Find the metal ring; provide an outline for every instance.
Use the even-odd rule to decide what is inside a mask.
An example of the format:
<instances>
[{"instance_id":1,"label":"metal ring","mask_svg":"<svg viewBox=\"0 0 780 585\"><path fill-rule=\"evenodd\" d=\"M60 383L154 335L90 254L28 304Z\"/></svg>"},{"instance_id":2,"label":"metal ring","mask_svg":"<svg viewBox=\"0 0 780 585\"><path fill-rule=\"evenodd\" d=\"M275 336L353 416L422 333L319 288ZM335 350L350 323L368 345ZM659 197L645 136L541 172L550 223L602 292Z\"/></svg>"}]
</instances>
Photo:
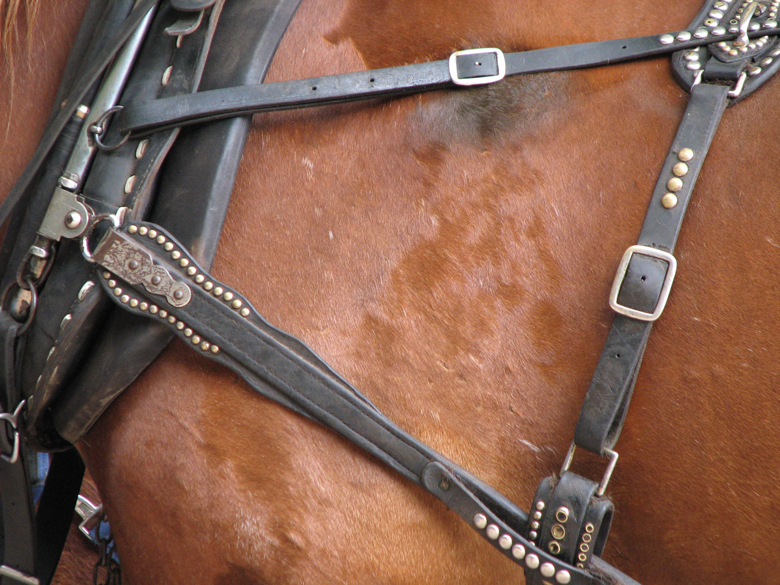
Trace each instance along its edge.
<instances>
[{"instance_id":1,"label":"metal ring","mask_svg":"<svg viewBox=\"0 0 780 585\"><path fill-rule=\"evenodd\" d=\"M119 105L115 105L107 110L93 123L88 127L88 134L94 143L100 150L107 151L112 151L117 149L123 145L129 140L130 134L128 133L123 135L118 143L110 145L103 142L102 138L106 132L105 123L117 112L123 110L123 106Z\"/></svg>"},{"instance_id":2,"label":"metal ring","mask_svg":"<svg viewBox=\"0 0 780 585\"><path fill-rule=\"evenodd\" d=\"M6 311L6 302L11 291L15 287L21 290L28 290L31 295L30 305L29 306L26 319L21 328L16 333L17 337L22 336L29 328L34 318L37 311L38 297L37 291L31 278L27 276L26 283L30 288L21 287L18 283L14 281L9 284L3 292L2 296L0 299L0 310Z\"/></svg>"},{"instance_id":3,"label":"metal ring","mask_svg":"<svg viewBox=\"0 0 780 585\"><path fill-rule=\"evenodd\" d=\"M118 230L121 226L121 220L118 214L113 214L105 213L94 216L88 225L81 237L81 244L82 254L85 259L91 263L95 263L90 249L88 240L96 226L103 221L110 220L114 228Z\"/></svg>"}]
</instances>

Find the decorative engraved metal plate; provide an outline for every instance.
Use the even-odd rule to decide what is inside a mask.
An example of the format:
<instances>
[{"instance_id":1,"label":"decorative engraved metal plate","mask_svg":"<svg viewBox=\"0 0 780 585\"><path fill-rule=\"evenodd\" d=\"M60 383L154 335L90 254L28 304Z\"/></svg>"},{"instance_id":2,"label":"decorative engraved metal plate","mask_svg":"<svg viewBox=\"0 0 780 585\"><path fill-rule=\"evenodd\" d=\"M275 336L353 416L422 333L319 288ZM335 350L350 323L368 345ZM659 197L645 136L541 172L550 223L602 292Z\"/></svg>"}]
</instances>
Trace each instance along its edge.
<instances>
[{"instance_id":1,"label":"decorative engraved metal plate","mask_svg":"<svg viewBox=\"0 0 780 585\"><path fill-rule=\"evenodd\" d=\"M165 297L168 303L174 307L184 307L190 302L192 295L190 288L185 284L174 279L166 269L154 263L152 255L134 240L112 229L107 234L100 243L98 248L93 254L93 258L97 263L132 285L142 285L149 293Z\"/></svg>"}]
</instances>

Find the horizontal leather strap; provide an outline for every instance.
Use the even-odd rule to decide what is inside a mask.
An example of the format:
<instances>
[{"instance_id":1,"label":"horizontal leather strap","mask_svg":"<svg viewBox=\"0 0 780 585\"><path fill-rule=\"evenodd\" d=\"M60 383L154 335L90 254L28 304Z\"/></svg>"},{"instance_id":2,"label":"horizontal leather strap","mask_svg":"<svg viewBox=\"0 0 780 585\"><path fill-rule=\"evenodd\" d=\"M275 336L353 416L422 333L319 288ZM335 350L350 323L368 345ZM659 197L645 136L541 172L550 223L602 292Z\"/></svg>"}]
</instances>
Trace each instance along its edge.
<instances>
[{"instance_id":1,"label":"horizontal leather strap","mask_svg":"<svg viewBox=\"0 0 780 585\"><path fill-rule=\"evenodd\" d=\"M140 136L162 129L247 114L339 103L382 97L396 96L455 86L448 60L432 62L293 81L227 88L161 99L125 108L120 115L120 133ZM734 34L699 39L690 34L668 33L667 34L570 45L514 53L505 55L506 76L599 66L650 57L735 38ZM760 35L775 34L779 29L763 29ZM484 49L487 58L497 50ZM461 71L460 75L466 77L468 72Z\"/></svg>"}]
</instances>

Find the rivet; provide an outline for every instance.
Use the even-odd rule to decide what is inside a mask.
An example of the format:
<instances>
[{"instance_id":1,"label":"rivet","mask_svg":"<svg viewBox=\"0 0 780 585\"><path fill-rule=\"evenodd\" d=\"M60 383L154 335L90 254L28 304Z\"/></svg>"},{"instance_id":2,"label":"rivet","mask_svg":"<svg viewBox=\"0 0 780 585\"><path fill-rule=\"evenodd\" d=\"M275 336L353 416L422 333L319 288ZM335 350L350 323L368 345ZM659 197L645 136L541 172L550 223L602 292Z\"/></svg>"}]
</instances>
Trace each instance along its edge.
<instances>
[{"instance_id":1,"label":"rivet","mask_svg":"<svg viewBox=\"0 0 780 585\"><path fill-rule=\"evenodd\" d=\"M777 21L773 20L770 19L765 22L764 25L765 28L773 28L777 27L778 24Z\"/></svg>"},{"instance_id":2,"label":"rivet","mask_svg":"<svg viewBox=\"0 0 780 585\"><path fill-rule=\"evenodd\" d=\"M122 289L118 287L116 288L114 288L113 292L115 296L120 296L122 293Z\"/></svg>"},{"instance_id":3,"label":"rivet","mask_svg":"<svg viewBox=\"0 0 780 585\"><path fill-rule=\"evenodd\" d=\"M206 291L208 291L212 290L214 286L212 282L209 281L204 284L203 287Z\"/></svg>"},{"instance_id":4,"label":"rivet","mask_svg":"<svg viewBox=\"0 0 780 585\"><path fill-rule=\"evenodd\" d=\"M540 501L536 503L536 509L540 511L544 510L545 506L545 502L541 501Z\"/></svg>"},{"instance_id":5,"label":"rivet","mask_svg":"<svg viewBox=\"0 0 780 585\"><path fill-rule=\"evenodd\" d=\"M538 530L540 525L541 524L537 521L533 521L531 524L531 528L534 530Z\"/></svg>"},{"instance_id":6,"label":"rivet","mask_svg":"<svg viewBox=\"0 0 780 585\"><path fill-rule=\"evenodd\" d=\"M155 285L159 285L161 282L162 278L158 275L154 275L151 280L152 284Z\"/></svg>"},{"instance_id":7,"label":"rivet","mask_svg":"<svg viewBox=\"0 0 780 585\"><path fill-rule=\"evenodd\" d=\"M198 335L193 335L191 339L191 340L194 345L198 345L201 341L201 337Z\"/></svg>"},{"instance_id":8,"label":"rivet","mask_svg":"<svg viewBox=\"0 0 780 585\"><path fill-rule=\"evenodd\" d=\"M130 303L129 304L130 307L134 308L138 307L139 303L140 302L136 299L131 299Z\"/></svg>"},{"instance_id":9,"label":"rivet","mask_svg":"<svg viewBox=\"0 0 780 585\"><path fill-rule=\"evenodd\" d=\"M241 300L239 299L235 299L231 304L234 309L239 309L242 305L243 304Z\"/></svg>"},{"instance_id":10,"label":"rivet","mask_svg":"<svg viewBox=\"0 0 780 585\"><path fill-rule=\"evenodd\" d=\"M589 550L589 544L584 542L580 544L579 547L582 552L587 553Z\"/></svg>"},{"instance_id":11,"label":"rivet","mask_svg":"<svg viewBox=\"0 0 780 585\"><path fill-rule=\"evenodd\" d=\"M497 539L500 533L499 527L494 524L489 524L486 529L486 534L489 539L493 540Z\"/></svg>"},{"instance_id":12,"label":"rivet","mask_svg":"<svg viewBox=\"0 0 780 585\"><path fill-rule=\"evenodd\" d=\"M700 39L705 38L707 37L709 33L706 29L700 28L693 33L693 36Z\"/></svg>"},{"instance_id":13,"label":"rivet","mask_svg":"<svg viewBox=\"0 0 780 585\"><path fill-rule=\"evenodd\" d=\"M221 296L224 291L223 287L217 286L218 287L214 288L213 293L216 296Z\"/></svg>"},{"instance_id":14,"label":"rivet","mask_svg":"<svg viewBox=\"0 0 780 585\"><path fill-rule=\"evenodd\" d=\"M585 531L588 533L593 533L595 529L595 526L591 523L587 523L585 526Z\"/></svg>"},{"instance_id":15,"label":"rivet","mask_svg":"<svg viewBox=\"0 0 780 585\"><path fill-rule=\"evenodd\" d=\"M717 27L716 27L712 30L712 34L715 36L721 36L726 34L726 30L725 27L719 26Z\"/></svg>"},{"instance_id":16,"label":"rivet","mask_svg":"<svg viewBox=\"0 0 780 585\"><path fill-rule=\"evenodd\" d=\"M113 280L109 280L107 283L110 288L112 288L116 287L117 283L117 281L112 279Z\"/></svg>"},{"instance_id":17,"label":"rivet","mask_svg":"<svg viewBox=\"0 0 780 585\"><path fill-rule=\"evenodd\" d=\"M727 53L731 56L737 56L739 52L737 49L730 49Z\"/></svg>"},{"instance_id":18,"label":"rivet","mask_svg":"<svg viewBox=\"0 0 780 585\"><path fill-rule=\"evenodd\" d=\"M551 534L555 540L559 540L563 539L566 535L566 531L565 527L561 524L554 524L551 529Z\"/></svg>"},{"instance_id":19,"label":"rivet","mask_svg":"<svg viewBox=\"0 0 780 585\"><path fill-rule=\"evenodd\" d=\"M103 278L107 279L111 278L112 274L108 271L104 271L102 274ZM88 283L91 283L91 281L88 281ZM86 282L84 286L86 286L87 283Z\"/></svg>"},{"instance_id":20,"label":"rivet","mask_svg":"<svg viewBox=\"0 0 780 585\"><path fill-rule=\"evenodd\" d=\"M145 236L148 232L148 228L144 226L142 226L138 229L138 233L143 236L144 234Z\"/></svg>"},{"instance_id":21,"label":"rivet","mask_svg":"<svg viewBox=\"0 0 780 585\"><path fill-rule=\"evenodd\" d=\"M172 259L177 260L182 257L180 252L176 250L177 251L173 251L171 254Z\"/></svg>"},{"instance_id":22,"label":"rivet","mask_svg":"<svg viewBox=\"0 0 780 585\"><path fill-rule=\"evenodd\" d=\"M538 556L534 554L528 554L525 559L526 566L531 569L535 569L539 567L540 562Z\"/></svg>"},{"instance_id":23,"label":"rivet","mask_svg":"<svg viewBox=\"0 0 780 585\"><path fill-rule=\"evenodd\" d=\"M136 149L135 155L136 159L141 159L145 153L149 143L149 139L142 139L139 143Z\"/></svg>"},{"instance_id":24,"label":"rivet","mask_svg":"<svg viewBox=\"0 0 780 585\"><path fill-rule=\"evenodd\" d=\"M533 518L536 520L541 520L542 516L543 515L541 511L536 511L535 513L534 511Z\"/></svg>"},{"instance_id":25,"label":"rivet","mask_svg":"<svg viewBox=\"0 0 780 585\"><path fill-rule=\"evenodd\" d=\"M158 312L159 308L155 305L151 305L149 308L149 312L152 314L156 314Z\"/></svg>"},{"instance_id":26,"label":"rivet","mask_svg":"<svg viewBox=\"0 0 780 585\"><path fill-rule=\"evenodd\" d=\"M185 324L181 321L180 321L176 323L176 328L181 331L184 330L185 326Z\"/></svg>"},{"instance_id":27,"label":"rivet","mask_svg":"<svg viewBox=\"0 0 780 585\"><path fill-rule=\"evenodd\" d=\"M177 318L175 316L171 315L167 319L170 324L174 324L177 322Z\"/></svg>"},{"instance_id":28,"label":"rivet","mask_svg":"<svg viewBox=\"0 0 780 585\"><path fill-rule=\"evenodd\" d=\"M203 341L200 345L201 350L206 351L207 351L210 349L211 345L209 342L205 341Z\"/></svg>"},{"instance_id":29,"label":"rivet","mask_svg":"<svg viewBox=\"0 0 780 585\"><path fill-rule=\"evenodd\" d=\"M541 565L540 570L541 574L545 577L552 577L555 573L555 568L553 564L548 562Z\"/></svg>"},{"instance_id":30,"label":"rivet","mask_svg":"<svg viewBox=\"0 0 780 585\"><path fill-rule=\"evenodd\" d=\"M591 541L592 537L592 535L588 533L584 533L582 536L582 541L588 543Z\"/></svg>"},{"instance_id":31,"label":"rivet","mask_svg":"<svg viewBox=\"0 0 780 585\"><path fill-rule=\"evenodd\" d=\"M164 319L167 318L168 314L167 310L162 309L162 310L159 311L159 316Z\"/></svg>"},{"instance_id":32,"label":"rivet","mask_svg":"<svg viewBox=\"0 0 780 585\"><path fill-rule=\"evenodd\" d=\"M475 514L473 521L474 525L477 529L484 529L487 525L487 517L483 514Z\"/></svg>"},{"instance_id":33,"label":"rivet","mask_svg":"<svg viewBox=\"0 0 780 585\"><path fill-rule=\"evenodd\" d=\"M718 19L723 18L724 14L722 11L715 9L717 10L712 10L709 12L709 16L713 18Z\"/></svg>"},{"instance_id":34,"label":"rivet","mask_svg":"<svg viewBox=\"0 0 780 585\"><path fill-rule=\"evenodd\" d=\"M693 150L689 148L684 148L679 151L677 156L680 161L687 162L693 158L694 154Z\"/></svg>"},{"instance_id":35,"label":"rivet","mask_svg":"<svg viewBox=\"0 0 780 585\"><path fill-rule=\"evenodd\" d=\"M227 292L223 295L223 299L228 302L232 300L234 296L233 293L229 292Z\"/></svg>"},{"instance_id":36,"label":"rivet","mask_svg":"<svg viewBox=\"0 0 780 585\"><path fill-rule=\"evenodd\" d=\"M555 516L558 521L563 524L567 522L569 518L570 510L564 506L560 506L556 511Z\"/></svg>"},{"instance_id":37,"label":"rivet","mask_svg":"<svg viewBox=\"0 0 780 585\"><path fill-rule=\"evenodd\" d=\"M173 296L176 300L180 300L184 297L184 293L183 290L179 289L175 291L174 290Z\"/></svg>"},{"instance_id":38,"label":"rivet","mask_svg":"<svg viewBox=\"0 0 780 585\"><path fill-rule=\"evenodd\" d=\"M683 182L679 177L674 177L668 180L666 187L669 191L676 192L680 191L683 187Z\"/></svg>"},{"instance_id":39,"label":"rivet","mask_svg":"<svg viewBox=\"0 0 780 585\"><path fill-rule=\"evenodd\" d=\"M764 59L759 63L764 67L765 67L769 65L773 62L773 59L770 57L768 57Z\"/></svg>"},{"instance_id":40,"label":"rivet","mask_svg":"<svg viewBox=\"0 0 780 585\"><path fill-rule=\"evenodd\" d=\"M675 164L672 170L673 174L678 177L683 177L689 172L689 168L687 164L683 162L678 162L680 163Z\"/></svg>"},{"instance_id":41,"label":"rivet","mask_svg":"<svg viewBox=\"0 0 780 585\"><path fill-rule=\"evenodd\" d=\"M154 239L157 237L158 233L156 230L152 229L148 231L148 236L150 239Z\"/></svg>"},{"instance_id":42,"label":"rivet","mask_svg":"<svg viewBox=\"0 0 780 585\"><path fill-rule=\"evenodd\" d=\"M131 234L134 234L138 232L138 226L134 225L130 225L128 228L128 232Z\"/></svg>"},{"instance_id":43,"label":"rivet","mask_svg":"<svg viewBox=\"0 0 780 585\"><path fill-rule=\"evenodd\" d=\"M165 250L170 252L174 248L174 244L171 242L167 242L164 246L164 248Z\"/></svg>"},{"instance_id":44,"label":"rivet","mask_svg":"<svg viewBox=\"0 0 780 585\"><path fill-rule=\"evenodd\" d=\"M68 314L62 319L60 326L61 331L71 320L72 319L72 315Z\"/></svg>"},{"instance_id":45,"label":"rivet","mask_svg":"<svg viewBox=\"0 0 780 585\"><path fill-rule=\"evenodd\" d=\"M691 33L687 31L681 31L676 35L677 40L682 41L686 41L690 40L691 36Z\"/></svg>"},{"instance_id":46,"label":"rivet","mask_svg":"<svg viewBox=\"0 0 780 585\"><path fill-rule=\"evenodd\" d=\"M189 328L185 328L187 329L184 329L184 335L189 338L190 337L193 335L193 330Z\"/></svg>"},{"instance_id":47,"label":"rivet","mask_svg":"<svg viewBox=\"0 0 780 585\"><path fill-rule=\"evenodd\" d=\"M747 72L750 77L754 77L757 76L762 72L762 68L760 67L755 67Z\"/></svg>"},{"instance_id":48,"label":"rivet","mask_svg":"<svg viewBox=\"0 0 780 585\"><path fill-rule=\"evenodd\" d=\"M162 77L162 85L164 86L168 84L170 80L172 74L173 66L168 66L165 70Z\"/></svg>"},{"instance_id":49,"label":"rivet","mask_svg":"<svg viewBox=\"0 0 780 585\"><path fill-rule=\"evenodd\" d=\"M691 61L686 64L686 69L693 71L697 71L702 68L701 67L701 63L698 61Z\"/></svg>"},{"instance_id":50,"label":"rivet","mask_svg":"<svg viewBox=\"0 0 780 585\"><path fill-rule=\"evenodd\" d=\"M512 537L508 534L503 534L499 539L499 546L505 550L509 550L512 546L513 542Z\"/></svg>"},{"instance_id":51,"label":"rivet","mask_svg":"<svg viewBox=\"0 0 780 585\"><path fill-rule=\"evenodd\" d=\"M196 273L197 275L197 268L196 268L193 266L192 266L187 269L187 274L190 276L194 276Z\"/></svg>"},{"instance_id":52,"label":"rivet","mask_svg":"<svg viewBox=\"0 0 780 585\"><path fill-rule=\"evenodd\" d=\"M138 269L140 265L138 261L134 259L132 259L128 262L127 266L129 270L133 271Z\"/></svg>"},{"instance_id":53,"label":"rivet","mask_svg":"<svg viewBox=\"0 0 780 585\"><path fill-rule=\"evenodd\" d=\"M557 582L562 585L567 585L571 580L571 574L566 570L562 570L557 573L555 577Z\"/></svg>"},{"instance_id":54,"label":"rivet","mask_svg":"<svg viewBox=\"0 0 780 585\"><path fill-rule=\"evenodd\" d=\"M214 345L212 345L210 350L213 354L217 354L220 352L220 348L218 346Z\"/></svg>"},{"instance_id":55,"label":"rivet","mask_svg":"<svg viewBox=\"0 0 780 585\"><path fill-rule=\"evenodd\" d=\"M78 213L74 211L70 211L65 217L64 222L65 226L69 229L76 229L82 222L82 216Z\"/></svg>"},{"instance_id":56,"label":"rivet","mask_svg":"<svg viewBox=\"0 0 780 585\"><path fill-rule=\"evenodd\" d=\"M579 561L583 562L587 561L588 558L586 554L584 553L579 553L577 558L578 558Z\"/></svg>"},{"instance_id":57,"label":"rivet","mask_svg":"<svg viewBox=\"0 0 780 585\"><path fill-rule=\"evenodd\" d=\"M198 274L195 278L195 282L199 284L201 284L205 281L205 277L201 274Z\"/></svg>"},{"instance_id":58,"label":"rivet","mask_svg":"<svg viewBox=\"0 0 780 585\"><path fill-rule=\"evenodd\" d=\"M524 558L525 554L526 554L526 550L524 546L520 544L516 544L516 545L512 547L512 555L514 558L519 560Z\"/></svg>"},{"instance_id":59,"label":"rivet","mask_svg":"<svg viewBox=\"0 0 780 585\"><path fill-rule=\"evenodd\" d=\"M125 304L129 302L130 298L129 295L125 294L124 294L120 297L120 301Z\"/></svg>"},{"instance_id":60,"label":"rivet","mask_svg":"<svg viewBox=\"0 0 780 585\"><path fill-rule=\"evenodd\" d=\"M146 302L141 302L139 306L139 308L141 311L145 311L149 308L149 304Z\"/></svg>"},{"instance_id":61,"label":"rivet","mask_svg":"<svg viewBox=\"0 0 780 585\"><path fill-rule=\"evenodd\" d=\"M189 260L186 258L182 258L179 262L180 266L185 267L187 267L189 264Z\"/></svg>"},{"instance_id":62,"label":"rivet","mask_svg":"<svg viewBox=\"0 0 780 585\"><path fill-rule=\"evenodd\" d=\"M248 308L245 308L241 310L240 313L243 317L247 317L249 316L251 312Z\"/></svg>"},{"instance_id":63,"label":"rivet","mask_svg":"<svg viewBox=\"0 0 780 585\"><path fill-rule=\"evenodd\" d=\"M167 238L165 236L161 235L159 235L156 239L157 243L161 245L165 243Z\"/></svg>"},{"instance_id":64,"label":"rivet","mask_svg":"<svg viewBox=\"0 0 780 585\"><path fill-rule=\"evenodd\" d=\"M132 174L126 181L124 188L124 193L128 194L132 193L133 190L136 182L136 176Z\"/></svg>"},{"instance_id":65,"label":"rivet","mask_svg":"<svg viewBox=\"0 0 780 585\"><path fill-rule=\"evenodd\" d=\"M754 23L749 26L749 30L752 31L756 31L760 29L760 24L756 23Z\"/></svg>"},{"instance_id":66,"label":"rivet","mask_svg":"<svg viewBox=\"0 0 780 585\"><path fill-rule=\"evenodd\" d=\"M537 538L538 534L536 531L530 531L529 533L529 537L531 540L535 540Z\"/></svg>"},{"instance_id":67,"label":"rivet","mask_svg":"<svg viewBox=\"0 0 780 585\"><path fill-rule=\"evenodd\" d=\"M670 34L664 34L659 37L659 42L662 44L666 45L670 44L674 41L674 37Z\"/></svg>"},{"instance_id":68,"label":"rivet","mask_svg":"<svg viewBox=\"0 0 780 585\"><path fill-rule=\"evenodd\" d=\"M686 53L685 52L684 59L687 61L698 61L700 60L700 56L697 50L693 50Z\"/></svg>"}]
</instances>

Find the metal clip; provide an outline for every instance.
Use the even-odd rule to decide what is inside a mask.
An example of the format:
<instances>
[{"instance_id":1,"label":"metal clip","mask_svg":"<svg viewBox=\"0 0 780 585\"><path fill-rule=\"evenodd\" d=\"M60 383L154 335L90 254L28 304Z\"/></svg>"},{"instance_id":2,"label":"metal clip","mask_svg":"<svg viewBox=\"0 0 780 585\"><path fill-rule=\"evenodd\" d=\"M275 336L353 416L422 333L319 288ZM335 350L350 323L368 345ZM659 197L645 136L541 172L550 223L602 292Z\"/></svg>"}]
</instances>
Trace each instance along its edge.
<instances>
[{"instance_id":1,"label":"metal clip","mask_svg":"<svg viewBox=\"0 0 780 585\"><path fill-rule=\"evenodd\" d=\"M79 525L79 529L89 540L93 540L90 532L100 520L103 510L103 505L96 505L84 496L79 495L76 503L75 510L82 519L82 521Z\"/></svg>"},{"instance_id":2,"label":"metal clip","mask_svg":"<svg viewBox=\"0 0 780 585\"><path fill-rule=\"evenodd\" d=\"M20 446L20 433L18 424L18 420L22 410L26 404L26 400L22 400L13 413L0 413L0 421L4 421L10 425L13 432L13 444L10 457L0 451L0 458L8 463L13 465L18 461Z\"/></svg>"},{"instance_id":3,"label":"metal clip","mask_svg":"<svg viewBox=\"0 0 780 585\"><path fill-rule=\"evenodd\" d=\"M616 466L619 454L616 452L607 448L603 449L604 453L610 457L610 461L607 467L595 495L599 497L604 495L612 474ZM560 475L568 471L572 463L576 447L574 442L572 442L561 469Z\"/></svg>"}]
</instances>

